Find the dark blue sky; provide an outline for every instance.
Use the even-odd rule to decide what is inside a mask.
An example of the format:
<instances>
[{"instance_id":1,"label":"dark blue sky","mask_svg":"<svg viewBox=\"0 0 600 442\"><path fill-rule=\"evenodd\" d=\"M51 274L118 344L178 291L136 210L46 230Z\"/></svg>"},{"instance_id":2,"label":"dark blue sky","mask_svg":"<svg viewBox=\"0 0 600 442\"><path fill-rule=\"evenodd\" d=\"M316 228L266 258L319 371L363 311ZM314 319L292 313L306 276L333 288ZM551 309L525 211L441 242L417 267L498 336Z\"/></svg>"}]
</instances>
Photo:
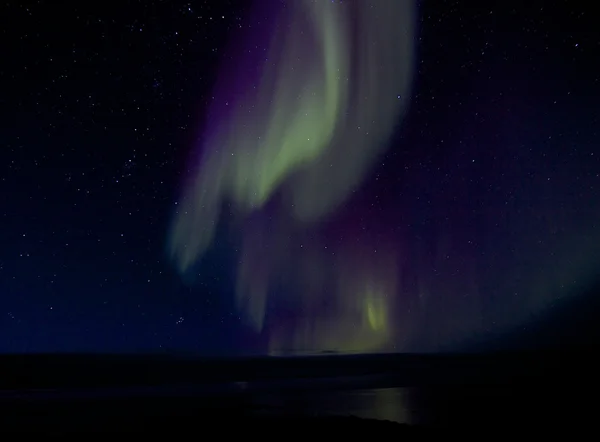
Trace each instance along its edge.
<instances>
[{"instance_id":1,"label":"dark blue sky","mask_svg":"<svg viewBox=\"0 0 600 442\"><path fill-rule=\"evenodd\" d=\"M206 2L82 3L73 8L45 1L4 3L0 8L2 62L0 72L0 351L183 351L232 354L260 350L260 339L249 337L234 308L232 270L236 244L222 236L202 264L194 285L185 284L165 257L165 235L192 147L202 135L202 121L218 72L220 56L232 28L244 26L245 2L222 1ZM600 36L584 3L505 2L494 9L476 2L425 2L420 6L415 86L408 115L399 128L389 152L346 210L355 218L385 219L410 239L408 243L422 259L407 267L414 276L432 273L437 240L447 234L462 246L452 250L462 259L458 270L468 259L488 286L477 300L483 323L511 316L581 290L595 275L594 264L599 257L593 244L600 240L600 154L599 150ZM419 317L423 331L415 338L414 349L437 349L434 334L446 301L440 299L434 311ZM565 295L528 294L526 299L514 294L544 278L544 272L567 275L555 288ZM451 267L446 266L443 285L452 284ZM484 259L469 251L472 245L488 255ZM550 290L539 282L540 291Z\"/></svg>"}]
</instances>

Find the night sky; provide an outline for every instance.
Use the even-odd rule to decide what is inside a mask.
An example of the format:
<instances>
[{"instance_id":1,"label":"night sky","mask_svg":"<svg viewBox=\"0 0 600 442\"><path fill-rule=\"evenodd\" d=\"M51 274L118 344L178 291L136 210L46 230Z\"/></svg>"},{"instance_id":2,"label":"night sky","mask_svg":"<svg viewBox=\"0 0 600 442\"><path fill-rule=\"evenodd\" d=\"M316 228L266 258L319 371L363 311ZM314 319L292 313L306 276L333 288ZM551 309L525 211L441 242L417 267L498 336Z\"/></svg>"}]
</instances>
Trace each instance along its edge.
<instances>
[{"instance_id":1,"label":"night sky","mask_svg":"<svg viewBox=\"0 0 600 442\"><path fill-rule=\"evenodd\" d=\"M202 170L198 155L209 151L213 103L228 95L228 82L251 73L236 65L239 35L250 35L265 24L247 1L171 2L3 2L0 11L0 352L90 351L95 352L177 351L227 355L267 352L269 333L293 334L305 312L299 303L272 306L266 328L259 332L251 328L235 301L237 266L244 249L249 261L273 268L280 278L279 291L287 292L308 274L298 270L307 259L292 247L303 246L328 269L339 268L329 255L352 249L387 250L394 258L394 302L386 307L389 326L383 351L428 351L457 348L484 335L522 329L594 282L600 257L600 68L600 36L590 8L579 2L502 2L493 7L477 1L424 1L416 9L412 86L407 96L388 91L405 106L381 154L347 198L318 228L280 228L260 221L279 213L277 200L237 230L238 214L228 201L210 248L189 274L178 269L169 252L169 233L190 177ZM285 243L289 273L274 265L283 260L262 250L274 233L294 238ZM359 273L363 261L379 262L363 251L346 272ZM332 347L367 352L371 347L338 345L334 338ZM331 323L328 334L347 333ZM319 276L323 288L334 276ZM261 245L241 247L243 241Z\"/></svg>"}]
</instances>

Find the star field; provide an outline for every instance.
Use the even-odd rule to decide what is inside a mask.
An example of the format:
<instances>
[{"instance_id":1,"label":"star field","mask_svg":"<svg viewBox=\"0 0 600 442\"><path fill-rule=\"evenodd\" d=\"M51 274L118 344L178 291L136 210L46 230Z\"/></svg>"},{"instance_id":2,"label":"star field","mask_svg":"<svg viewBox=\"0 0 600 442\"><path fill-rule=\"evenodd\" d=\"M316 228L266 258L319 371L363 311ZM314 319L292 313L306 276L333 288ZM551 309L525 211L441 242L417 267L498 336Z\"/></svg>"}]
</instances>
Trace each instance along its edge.
<instances>
[{"instance_id":1,"label":"star field","mask_svg":"<svg viewBox=\"0 0 600 442\"><path fill-rule=\"evenodd\" d=\"M202 137L205 112L214 98L213 87L219 76L218 66L232 31L246 25L247 1L192 1L155 1L67 5L47 1L3 3L0 7L0 218L0 352L59 351L182 351L235 354L257 344L248 337L233 301L235 242L222 236L199 269L195 285L188 285L175 271L165 252L165 232L178 203L182 181L190 170L189 151ZM475 1L422 2L418 14L415 82L411 96L396 97L409 102L407 115L398 127L389 150L344 210L353 225L376 237L385 232L410 238L404 244L413 257L409 273L461 291L469 284L459 276L470 270L488 283L504 279L501 293L488 290L476 300L464 294L481 331L491 331L518 310L520 315L541 303L551 305L587 283L598 253L591 245L600 240L600 133L600 38L589 8L578 2L506 2L497 9ZM440 312L454 308L442 299L418 319L429 332L419 332L412 345L417 349L438 349L433 323L455 328ZM558 294L541 302L523 288L558 275L561 281L551 281ZM439 246L449 236L453 245Z\"/></svg>"}]
</instances>

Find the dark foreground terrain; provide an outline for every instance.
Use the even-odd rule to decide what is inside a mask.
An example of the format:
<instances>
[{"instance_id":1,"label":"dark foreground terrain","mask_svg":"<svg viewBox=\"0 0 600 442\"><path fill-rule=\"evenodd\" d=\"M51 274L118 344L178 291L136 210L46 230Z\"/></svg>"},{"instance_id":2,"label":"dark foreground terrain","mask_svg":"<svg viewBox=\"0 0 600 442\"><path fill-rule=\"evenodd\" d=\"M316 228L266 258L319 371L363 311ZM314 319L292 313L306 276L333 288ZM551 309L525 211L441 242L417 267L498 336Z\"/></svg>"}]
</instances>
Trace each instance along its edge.
<instances>
[{"instance_id":1,"label":"dark foreground terrain","mask_svg":"<svg viewBox=\"0 0 600 442\"><path fill-rule=\"evenodd\" d=\"M394 355L305 357L301 358L255 358L240 360L197 360L170 357L76 356L5 356L0 359L0 418L3 430L102 430L123 429L148 431L167 430L171 432L191 428L201 436L204 431L235 432L256 432L260 436L273 431L296 432L327 428L340 433L373 427L386 431L404 431L415 426L431 425L469 429L482 428L565 427L582 426L595 420L597 390L594 382L597 371L590 355L573 352L529 352L440 356Z\"/></svg>"}]
</instances>

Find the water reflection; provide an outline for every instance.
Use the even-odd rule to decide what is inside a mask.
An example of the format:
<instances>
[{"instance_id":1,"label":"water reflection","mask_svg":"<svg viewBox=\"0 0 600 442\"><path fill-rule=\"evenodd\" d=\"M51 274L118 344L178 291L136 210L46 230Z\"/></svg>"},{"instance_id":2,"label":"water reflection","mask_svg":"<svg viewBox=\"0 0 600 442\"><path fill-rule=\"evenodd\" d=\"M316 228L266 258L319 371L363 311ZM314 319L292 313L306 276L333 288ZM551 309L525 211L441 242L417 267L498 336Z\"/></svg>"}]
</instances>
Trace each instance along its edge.
<instances>
[{"instance_id":1,"label":"water reflection","mask_svg":"<svg viewBox=\"0 0 600 442\"><path fill-rule=\"evenodd\" d=\"M414 423L413 413L409 404L409 388L378 388L377 389L343 390L322 391L317 393L313 391L298 391L293 393L273 394L261 401L263 406L268 409L295 413L325 415L355 416L360 418L386 420L405 424Z\"/></svg>"}]
</instances>

